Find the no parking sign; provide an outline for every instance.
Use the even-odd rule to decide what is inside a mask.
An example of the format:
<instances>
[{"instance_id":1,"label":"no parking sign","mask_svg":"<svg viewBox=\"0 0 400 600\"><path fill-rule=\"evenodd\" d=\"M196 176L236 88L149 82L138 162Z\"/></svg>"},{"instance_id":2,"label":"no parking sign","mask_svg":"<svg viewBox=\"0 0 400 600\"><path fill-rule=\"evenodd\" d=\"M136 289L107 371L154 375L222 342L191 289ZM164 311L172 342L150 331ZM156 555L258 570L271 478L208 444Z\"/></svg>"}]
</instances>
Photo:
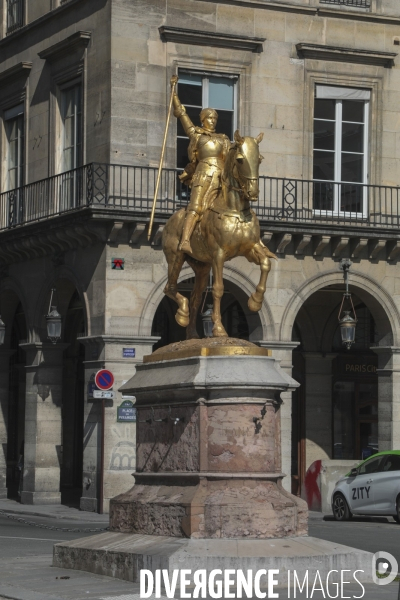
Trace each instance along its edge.
<instances>
[{"instance_id":1,"label":"no parking sign","mask_svg":"<svg viewBox=\"0 0 400 600\"><path fill-rule=\"evenodd\" d=\"M105 369L101 369L96 373L95 378L95 383L98 389L104 391L109 390L113 387L114 381L114 377L111 371Z\"/></svg>"}]
</instances>

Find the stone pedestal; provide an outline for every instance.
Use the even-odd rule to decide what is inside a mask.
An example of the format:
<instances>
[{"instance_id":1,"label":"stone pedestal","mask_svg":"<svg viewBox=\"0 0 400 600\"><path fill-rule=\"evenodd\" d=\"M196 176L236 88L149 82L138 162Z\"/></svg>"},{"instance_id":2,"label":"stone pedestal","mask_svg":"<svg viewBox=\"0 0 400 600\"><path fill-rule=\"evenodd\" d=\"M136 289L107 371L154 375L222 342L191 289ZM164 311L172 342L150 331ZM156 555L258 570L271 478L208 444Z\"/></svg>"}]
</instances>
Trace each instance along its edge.
<instances>
[{"instance_id":1,"label":"stone pedestal","mask_svg":"<svg viewBox=\"0 0 400 600\"><path fill-rule=\"evenodd\" d=\"M194 538L278 538L307 534L307 508L304 501L286 492L282 486L280 439L280 394L298 385L266 352L254 347L253 355L235 355L195 356L137 365L136 375L121 389L136 396L137 416L137 469L135 474L136 486L110 501L110 529L115 532Z\"/></svg>"}]
</instances>

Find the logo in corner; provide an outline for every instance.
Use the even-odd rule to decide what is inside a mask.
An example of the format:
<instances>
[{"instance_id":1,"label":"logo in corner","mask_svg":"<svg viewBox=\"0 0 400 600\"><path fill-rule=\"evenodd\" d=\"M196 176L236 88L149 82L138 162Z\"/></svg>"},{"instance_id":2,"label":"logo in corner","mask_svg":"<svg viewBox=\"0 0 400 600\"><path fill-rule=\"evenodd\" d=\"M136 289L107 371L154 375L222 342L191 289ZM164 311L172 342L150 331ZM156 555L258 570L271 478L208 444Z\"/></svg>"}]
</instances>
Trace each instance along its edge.
<instances>
[{"instance_id":1,"label":"logo in corner","mask_svg":"<svg viewBox=\"0 0 400 600\"><path fill-rule=\"evenodd\" d=\"M398 564L396 558L392 555L383 551L381 551L374 554L372 558L372 576L374 583L381 586L390 584L394 581L398 574Z\"/></svg>"}]
</instances>

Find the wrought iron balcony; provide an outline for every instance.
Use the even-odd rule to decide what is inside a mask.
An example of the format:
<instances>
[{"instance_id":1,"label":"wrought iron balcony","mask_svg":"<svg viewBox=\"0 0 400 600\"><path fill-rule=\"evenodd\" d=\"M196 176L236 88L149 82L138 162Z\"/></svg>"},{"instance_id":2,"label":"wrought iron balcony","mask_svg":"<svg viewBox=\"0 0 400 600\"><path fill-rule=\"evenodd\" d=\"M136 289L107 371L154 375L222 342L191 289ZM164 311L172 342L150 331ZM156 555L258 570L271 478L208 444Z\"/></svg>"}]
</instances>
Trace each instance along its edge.
<instances>
[{"instance_id":1,"label":"wrought iron balcony","mask_svg":"<svg viewBox=\"0 0 400 600\"><path fill-rule=\"evenodd\" d=\"M15 228L68 213L85 210L124 214L145 221L149 219L157 175L157 168L92 163L74 170L29 184L17 189L0 194L0 231ZM369 229L379 228L398 232L400 225L400 187L330 182L261 176L260 181L260 197L254 208L262 224L298 227L304 224L322 227L342 226ZM190 190L182 185L178 177L179 171L175 169L163 169L155 217L162 223L176 210L186 206L189 200Z\"/></svg>"}]
</instances>

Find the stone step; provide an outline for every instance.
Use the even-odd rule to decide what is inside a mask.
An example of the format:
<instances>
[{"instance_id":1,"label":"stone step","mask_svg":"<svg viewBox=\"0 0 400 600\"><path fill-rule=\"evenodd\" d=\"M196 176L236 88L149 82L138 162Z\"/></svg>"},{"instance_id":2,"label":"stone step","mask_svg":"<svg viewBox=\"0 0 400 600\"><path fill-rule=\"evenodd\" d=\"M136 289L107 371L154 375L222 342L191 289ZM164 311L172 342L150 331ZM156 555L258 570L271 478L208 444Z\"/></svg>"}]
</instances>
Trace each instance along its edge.
<instances>
[{"instance_id":1,"label":"stone step","mask_svg":"<svg viewBox=\"0 0 400 600\"><path fill-rule=\"evenodd\" d=\"M252 569L254 573L261 569L279 569L278 587L287 587L289 570L292 583L294 570L298 579L302 583L308 571L308 578L311 587L318 571L322 581L326 581L329 571L338 571L330 575L330 581L340 581L340 572L345 569L344 580L354 582L353 574L358 570L357 579L366 583L372 581L372 553L308 536L274 539L192 539L107 532L106 533L72 541L59 543L54 546L53 566L71 569L82 570L135 582L139 582L139 571L146 568L154 574L157 569L167 569L171 575L173 570L189 569L193 572L199 569L205 569L209 572L213 569L241 569L245 574L248 569Z\"/></svg>"}]
</instances>

